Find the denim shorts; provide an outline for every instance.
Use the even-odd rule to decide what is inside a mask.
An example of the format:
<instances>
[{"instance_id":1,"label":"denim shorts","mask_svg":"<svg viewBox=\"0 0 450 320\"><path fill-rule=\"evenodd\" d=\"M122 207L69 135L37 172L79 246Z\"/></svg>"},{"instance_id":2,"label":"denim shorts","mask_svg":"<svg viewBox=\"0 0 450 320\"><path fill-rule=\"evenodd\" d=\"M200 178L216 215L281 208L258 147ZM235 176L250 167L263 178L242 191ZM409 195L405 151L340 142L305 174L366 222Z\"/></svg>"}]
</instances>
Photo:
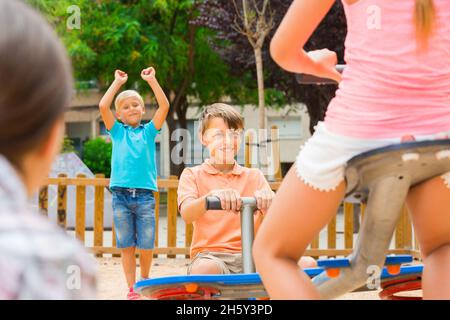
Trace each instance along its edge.
<instances>
[{"instance_id":1,"label":"denim shorts","mask_svg":"<svg viewBox=\"0 0 450 320\"><path fill-rule=\"evenodd\" d=\"M307 185L316 190L323 191L333 191L344 179L345 169L347 161L363 152L401 142L401 137L377 139L365 139L346 136L329 131L326 127L324 122L320 121L315 128L313 136L309 138L301 148L296 160L295 165L297 176ZM450 137L450 131L427 135L414 135L415 141L433 140L441 138L446 135ZM441 176L446 186L450 188L450 171Z\"/></svg>"},{"instance_id":2,"label":"denim shorts","mask_svg":"<svg viewBox=\"0 0 450 320\"><path fill-rule=\"evenodd\" d=\"M136 247L140 249L153 249L155 238L155 199L152 190L144 189L138 189L115 187L111 187L114 226L116 235L116 242L117 248L121 248Z\"/></svg>"}]
</instances>

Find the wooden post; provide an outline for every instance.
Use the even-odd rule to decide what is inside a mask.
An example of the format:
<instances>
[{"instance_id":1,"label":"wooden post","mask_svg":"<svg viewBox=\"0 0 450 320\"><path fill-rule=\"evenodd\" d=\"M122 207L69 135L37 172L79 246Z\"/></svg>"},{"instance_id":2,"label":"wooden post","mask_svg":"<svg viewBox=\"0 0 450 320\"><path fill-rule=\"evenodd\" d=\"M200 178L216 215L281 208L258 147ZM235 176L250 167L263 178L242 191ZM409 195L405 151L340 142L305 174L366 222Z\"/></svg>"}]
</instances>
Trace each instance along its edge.
<instances>
[{"instance_id":1,"label":"wooden post","mask_svg":"<svg viewBox=\"0 0 450 320\"><path fill-rule=\"evenodd\" d=\"M245 137L245 167L250 168L252 167L252 150L253 136L251 132L248 132L246 136Z\"/></svg>"},{"instance_id":2,"label":"wooden post","mask_svg":"<svg viewBox=\"0 0 450 320\"><path fill-rule=\"evenodd\" d=\"M39 192L39 207L40 211L43 215L48 216L48 185L46 185L42 187Z\"/></svg>"},{"instance_id":3,"label":"wooden post","mask_svg":"<svg viewBox=\"0 0 450 320\"><path fill-rule=\"evenodd\" d=\"M353 247L353 234L354 230L353 226L354 212L354 205L351 203L344 202L344 235L345 249L352 249Z\"/></svg>"},{"instance_id":4,"label":"wooden post","mask_svg":"<svg viewBox=\"0 0 450 320\"><path fill-rule=\"evenodd\" d=\"M58 184L57 190L58 198L57 217L57 221L58 225L65 229L66 229L67 211L67 186L64 181L62 184ZM68 176L65 174L60 174L59 173L58 178L65 178Z\"/></svg>"},{"instance_id":5,"label":"wooden post","mask_svg":"<svg viewBox=\"0 0 450 320\"><path fill-rule=\"evenodd\" d=\"M280 149L279 132L278 127L274 124L271 128L271 138L272 152L275 171L274 174L274 179L277 181L281 181L282 179L281 165L280 156Z\"/></svg>"},{"instance_id":6,"label":"wooden post","mask_svg":"<svg viewBox=\"0 0 450 320\"><path fill-rule=\"evenodd\" d=\"M412 249L413 247L413 236L412 223L410 219L410 216L406 205L405 203L403 215L404 215L404 224L405 228L404 241L405 246L409 249Z\"/></svg>"},{"instance_id":7,"label":"wooden post","mask_svg":"<svg viewBox=\"0 0 450 320\"><path fill-rule=\"evenodd\" d=\"M311 249L319 249L320 241L320 233L316 235L311 243ZM317 259L320 257L318 256L313 256L313 258Z\"/></svg>"},{"instance_id":8,"label":"wooden post","mask_svg":"<svg viewBox=\"0 0 450 320\"><path fill-rule=\"evenodd\" d=\"M412 249L412 236L411 223L409 217L408 211L406 206L402 207L402 212L400 217L399 222L396 228L395 237L395 245L396 249Z\"/></svg>"},{"instance_id":9,"label":"wooden post","mask_svg":"<svg viewBox=\"0 0 450 320\"><path fill-rule=\"evenodd\" d=\"M193 228L193 224L191 223L187 224L186 223L185 232L185 247L188 248L190 247L192 242ZM184 256L188 259L190 258L190 254L188 254Z\"/></svg>"},{"instance_id":10,"label":"wooden post","mask_svg":"<svg viewBox=\"0 0 450 320\"><path fill-rule=\"evenodd\" d=\"M84 246L85 239L85 219L86 197L86 186L78 185L76 188L76 212L75 221L76 219L75 228L75 232L77 239L81 241ZM85 174L79 174L75 177L80 178L86 178Z\"/></svg>"},{"instance_id":11,"label":"wooden post","mask_svg":"<svg viewBox=\"0 0 450 320\"><path fill-rule=\"evenodd\" d=\"M327 239L328 245L328 249L335 249L336 247L336 216L334 216L331 221L328 225L327 232L328 234Z\"/></svg>"},{"instance_id":12,"label":"wooden post","mask_svg":"<svg viewBox=\"0 0 450 320\"><path fill-rule=\"evenodd\" d=\"M104 215L104 186L95 186L94 210L94 246L103 247ZM95 177L98 178L104 178L104 174L96 174ZM100 253L95 256L101 257L104 255Z\"/></svg>"},{"instance_id":13,"label":"wooden post","mask_svg":"<svg viewBox=\"0 0 450 320\"><path fill-rule=\"evenodd\" d=\"M177 188L168 188L167 205L167 213L168 233L168 237L167 241L168 247L176 247L177 233L177 211L178 213L177 204ZM177 256L173 254L168 254L167 257L170 258L174 258ZM170 176L171 181L178 178L175 176Z\"/></svg>"}]
</instances>

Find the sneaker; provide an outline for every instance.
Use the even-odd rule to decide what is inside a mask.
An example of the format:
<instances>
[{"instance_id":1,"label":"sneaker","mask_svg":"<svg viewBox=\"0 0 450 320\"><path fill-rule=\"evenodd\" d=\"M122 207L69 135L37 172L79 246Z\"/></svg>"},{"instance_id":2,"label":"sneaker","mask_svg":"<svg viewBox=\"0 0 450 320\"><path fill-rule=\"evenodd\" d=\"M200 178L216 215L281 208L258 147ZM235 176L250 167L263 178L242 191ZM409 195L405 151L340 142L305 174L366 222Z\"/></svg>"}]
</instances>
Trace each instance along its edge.
<instances>
[{"instance_id":1,"label":"sneaker","mask_svg":"<svg viewBox=\"0 0 450 320\"><path fill-rule=\"evenodd\" d=\"M129 292L127 294L127 300L140 300L141 296L141 295L135 292L134 292L133 288L130 288Z\"/></svg>"},{"instance_id":2,"label":"sneaker","mask_svg":"<svg viewBox=\"0 0 450 320\"><path fill-rule=\"evenodd\" d=\"M141 276L139 276L138 281L139 282L145 280L149 280L150 278L151 277L144 278Z\"/></svg>"}]
</instances>

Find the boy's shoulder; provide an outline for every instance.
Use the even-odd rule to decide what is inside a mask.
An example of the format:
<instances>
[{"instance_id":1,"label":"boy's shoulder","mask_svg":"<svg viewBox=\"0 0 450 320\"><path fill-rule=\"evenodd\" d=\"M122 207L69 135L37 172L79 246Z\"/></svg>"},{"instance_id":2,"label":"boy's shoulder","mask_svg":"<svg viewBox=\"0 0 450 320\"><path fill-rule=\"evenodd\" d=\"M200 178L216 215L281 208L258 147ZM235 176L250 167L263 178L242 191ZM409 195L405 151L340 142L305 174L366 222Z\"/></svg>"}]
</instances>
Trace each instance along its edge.
<instances>
[{"instance_id":1,"label":"boy's shoulder","mask_svg":"<svg viewBox=\"0 0 450 320\"><path fill-rule=\"evenodd\" d=\"M182 175L197 175L201 173L206 173L212 175L218 174L218 170L211 166L207 160L201 164L195 166L187 167L183 170ZM250 168L236 164L232 172L232 173L239 176L250 176L254 177L263 175L260 169L256 168Z\"/></svg>"},{"instance_id":2,"label":"boy's shoulder","mask_svg":"<svg viewBox=\"0 0 450 320\"><path fill-rule=\"evenodd\" d=\"M194 174L198 174L201 170L202 172L202 164L198 165L189 167L185 167L181 174L182 175Z\"/></svg>"}]
</instances>

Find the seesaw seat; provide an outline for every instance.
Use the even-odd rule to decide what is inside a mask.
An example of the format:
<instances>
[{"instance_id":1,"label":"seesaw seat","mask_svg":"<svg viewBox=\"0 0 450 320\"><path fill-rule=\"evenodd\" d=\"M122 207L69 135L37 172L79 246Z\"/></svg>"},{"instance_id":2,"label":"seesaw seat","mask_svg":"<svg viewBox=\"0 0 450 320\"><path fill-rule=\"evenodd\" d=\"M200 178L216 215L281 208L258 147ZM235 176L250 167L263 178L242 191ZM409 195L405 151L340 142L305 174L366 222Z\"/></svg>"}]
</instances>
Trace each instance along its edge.
<instances>
[{"instance_id":1,"label":"seesaw seat","mask_svg":"<svg viewBox=\"0 0 450 320\"><path fill-rule=\"evenodd\" d=\"M256 273L249 274L207 275L173 276L169 276L144 280L135 284L135 291L152 299L175 299L180 300L187 299L191 300L200 299L246 299L259 298L264 299L268 296L261 281L260 276ZM381 287L383 288L387 285L391 286L390 290L385 293L381 298L388 299L395 293L406 290L411 287L405 286L411 279L415 280L420 279L422 271L422 266L402 266L397 274L391 275L385 267L381 275ZM324 267L304 269L305 273L312 279L322 273L326 272L328 268L347 268L349 265L349 259L332 259L328 260L319 260L319 264ZM388 256L386 263L403 263L412 261L412 256L403 255L401 256ZM362 287L355 291L364 291L371 290L366 287ZM396 289L400 286L402 290Z\"/></svg>"},{"instance_id":2,"label":"seesaw seat","mask_svg":"<svg viewBox=\"0 0 450 320\"><path fill-rule=\"evenodd\" d=\"M331 299L361 287L366 283L368 277L367 272L369 267L374 266L382 268L392 237L410 188L422 182L450 171L450 140L436 140L434 141L416 141L387 146L366 152L352 158L347 164L345 173L346 181L346 200L366 202L367 206L355 249L349 257L349 266L340 270L339 275L332 278L325 273L313 279L323 297ZM395 271L391 266L390 272Z\"/></svg>"}]
</instances>

